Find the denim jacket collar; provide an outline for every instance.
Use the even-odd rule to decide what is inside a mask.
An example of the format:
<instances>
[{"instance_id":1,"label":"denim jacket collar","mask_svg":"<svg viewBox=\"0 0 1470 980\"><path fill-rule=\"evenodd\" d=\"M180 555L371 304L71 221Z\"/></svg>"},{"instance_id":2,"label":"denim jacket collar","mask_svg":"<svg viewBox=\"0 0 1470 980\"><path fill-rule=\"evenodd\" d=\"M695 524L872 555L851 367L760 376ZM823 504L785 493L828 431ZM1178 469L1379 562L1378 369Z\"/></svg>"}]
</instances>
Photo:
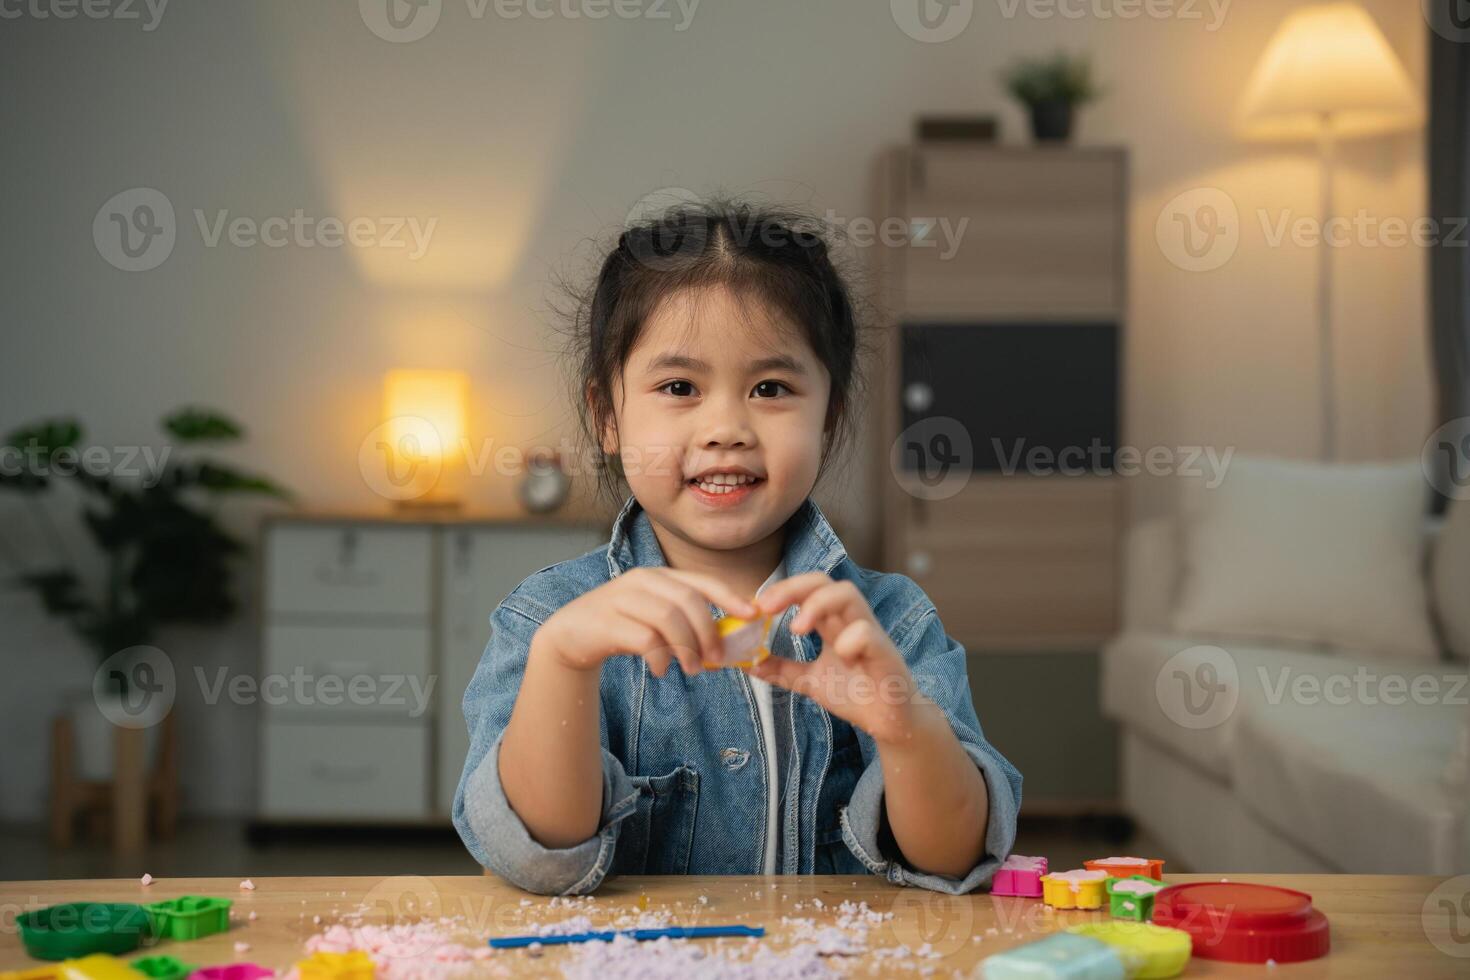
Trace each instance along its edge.
<instances>
[{"instance_id":1,"label":"denim jacket collar","mask_svg":"<svg viewBox=\"0 0 1470 980\"><path fill-rule=\"evenodd\" d=\"M788 577L814 571L830 574L847 556L845 548L815 502L809 496L788 521L783 555ZM630 494L615 521L607 553L610 577L632 568L665 566L666 561L647 513Z\"/></svg>"}]
</instances>

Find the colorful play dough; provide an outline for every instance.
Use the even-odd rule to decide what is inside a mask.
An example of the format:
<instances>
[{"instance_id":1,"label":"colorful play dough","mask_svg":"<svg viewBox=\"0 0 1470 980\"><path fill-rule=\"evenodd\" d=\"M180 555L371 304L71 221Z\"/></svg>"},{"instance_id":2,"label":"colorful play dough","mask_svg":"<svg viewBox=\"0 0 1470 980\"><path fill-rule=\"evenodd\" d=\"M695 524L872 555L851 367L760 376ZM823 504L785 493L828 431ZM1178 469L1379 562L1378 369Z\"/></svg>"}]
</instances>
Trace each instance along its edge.
<instances>
[{"instance_id":1,"label":"colorful play dough","mask_svg":"<svg viewBox=\"0 0 1470 980\"><path fill-rule=\"evenodd\" d=\"M1104 883L1108 877L1104 871L1076 869L1041 876L1044 904L1060 909L1097 909L1102 907L1105 897Z\"/></svg>"},{"instance_id":2,"label":"colorful play dough","mask_svg":"<svg viewBox=\"0 0 1470 980\"><path fill-rule=\"evenodd\" d=\"M1124 955L1110 944L1089 937L1063 931L985 958L981 966L983 980L1124 980L1132 975Z\"/></svg>"},{"instance_id":3,"label":"colorful play dough","mask_svg":"<svg viewBox=\"0 0 1470 980\"><path fill-rule=\"evenodd\" d=\"M746 620L730 616L726 616L716 621L716 628L721 638L724 656L723 662L702 661L702 666L709 668L731 667L746 668L753 666L771 655L765 643L771 620L769 616L754 620Z\"/></svg>"},{"instance_id":4,"label":"colorful play dough","mask_svg":"<svg viewBox=\"0 0 1470 980\"><path fill-rule=\"evenodd\" d=\"M1111 877L1127 877L1135 875L1142 875L1155 880L1162 880L1164 861L1160 859L1150 859L1135 857L1109 857L1100 859L1088 860L1084 862L1084 867L1090 870L1103 870Z\"/></svg>"},{"instance_id":5,"label":"colorful play dough","mask_svg":"<svg viewBox=\"0 0 1470 980\"><path fill-rule=\"evenodd\" d=\"M374 963L365 951L358 950L343 953L320 951L296 964L299 980L374 980Z\"/></svg>"},{"instance_id":6,"label":"colorful play dough","mask_svg":"<svg viewBox=\"0 0 1470 980\"><path fill-rule=\"evenodd\" d=\"M1190 960L1192 945L1191 935L1180 930L1139 922L1111 921L1096 923L1090 923L1069 927L1068 933L1095 939L1111 945L1123 955L1133 959L1131 977L1135 980L1165 980L1176 976L1184 970Z\"/></svg>"},{"instance_id":7,"label":"colorful play dough","mask_svg":"<svg viewBox=\"0 0 1470 980\"><path fill-rule=\"evenodd\" d=\"M1108 878L1105 884L1110 903L1110 912L1113 917L1142 922L1147 922L1152 918L1154 895L1165 886L1164 882L1138 875L1127 878Z\"/></svg>"},{"instance_id":8,"label":"colorful play dough","mask_svg":"<svg viewBox=\"0 0 1470 980\"><path fill-rule=\"evenodd\" d=\"M991 894L995 896L1007 896L1036 898L1044 895L1040 877L1048 872L1048 860L1044 857L1032 857L1014 854L1007 857L995 874L992 884Z\"/></svg>"}]
</instances>

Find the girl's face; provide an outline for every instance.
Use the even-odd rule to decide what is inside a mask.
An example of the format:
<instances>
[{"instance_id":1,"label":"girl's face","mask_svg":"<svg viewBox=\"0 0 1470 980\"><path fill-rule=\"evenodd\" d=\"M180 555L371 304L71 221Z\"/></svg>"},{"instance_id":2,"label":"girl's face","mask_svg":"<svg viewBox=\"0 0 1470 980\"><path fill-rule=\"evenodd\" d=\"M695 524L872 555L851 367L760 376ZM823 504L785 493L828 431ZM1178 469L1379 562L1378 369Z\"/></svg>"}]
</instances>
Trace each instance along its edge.
<instances>
[{"instance_id":1,"label":"girl's face","mask_svg":"<svg viewBox=\"0 0 1470 980\"><path fill-rule=\"evenodd\" d=\"M656 307L624 365L620 391L613 393L617 432L604 435L604 450L619 453L633 494L655 522L695 547L718 551L747 547L777 532L814 487L820 460L830 388L829 375L799 331L760 301L742 303L724 286L675 293Z\"/></svg>"}]
</instances>

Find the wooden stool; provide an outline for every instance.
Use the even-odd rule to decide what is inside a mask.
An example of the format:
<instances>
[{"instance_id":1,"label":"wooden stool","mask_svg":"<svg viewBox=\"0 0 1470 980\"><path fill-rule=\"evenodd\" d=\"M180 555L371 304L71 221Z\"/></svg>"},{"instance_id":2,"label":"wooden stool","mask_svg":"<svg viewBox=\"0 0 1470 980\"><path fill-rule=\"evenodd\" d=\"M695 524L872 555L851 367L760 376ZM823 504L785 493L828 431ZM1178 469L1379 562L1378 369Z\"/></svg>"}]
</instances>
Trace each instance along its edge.
<instances>
[{"instance_id":1,"label":"wooden stool","mask_svg":"<svg viewBox=\"0 0 1470 980\"><path fill-rule=\"evenodd\" d=\"M147 771L145 730L114 727L115 763L113 781L91 781L78 779L74 771L74 735L70 718L65 714L54 717L52 728L51 843L61 849L72 845L78 816L87 816L89 833L106 837L109 826L114 853L127 855L140 853L147 838L148 818L151 809L154 834L163 839L172 839L176 829L178 805L177 748L174 714L170 713L161 724L158 760L151 772Z\"/></svg>"}]
</instances>

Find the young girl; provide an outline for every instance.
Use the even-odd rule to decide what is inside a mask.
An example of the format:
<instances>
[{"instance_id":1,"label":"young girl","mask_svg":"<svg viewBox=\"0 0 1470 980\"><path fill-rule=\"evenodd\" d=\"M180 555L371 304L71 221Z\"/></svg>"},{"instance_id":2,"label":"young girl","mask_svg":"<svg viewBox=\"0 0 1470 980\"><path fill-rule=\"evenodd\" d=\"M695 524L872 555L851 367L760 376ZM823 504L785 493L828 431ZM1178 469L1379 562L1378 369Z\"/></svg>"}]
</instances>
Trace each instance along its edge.
<instances>
[{"instance_id":1,"label":"young girl","mask_svg":"<svg viewBox=\"0 0 1470 980\"><path fill-rule=\"evenodd\" d=\"M863 569L852 562L809 494L850 422L859 338L849 292L813 227L784 213L737 204L679 208L627 231L602 264L591 298L577 315L580 379L589 434L619 469L631 492L604 548L535 573L510 594L491 616L492 636L463 702L472 743L454 805L454 824L477 861L525 890L546 894L587 894L611 874L880 874L894 883L959 894L986 884L1013 844L1022 777L983 738L972 703L963 648L947 636L929 599L910 578ZM772 618L767 658L748 668L719 668L724 658L717 617Z\"/></svg>"}]
</instances>

